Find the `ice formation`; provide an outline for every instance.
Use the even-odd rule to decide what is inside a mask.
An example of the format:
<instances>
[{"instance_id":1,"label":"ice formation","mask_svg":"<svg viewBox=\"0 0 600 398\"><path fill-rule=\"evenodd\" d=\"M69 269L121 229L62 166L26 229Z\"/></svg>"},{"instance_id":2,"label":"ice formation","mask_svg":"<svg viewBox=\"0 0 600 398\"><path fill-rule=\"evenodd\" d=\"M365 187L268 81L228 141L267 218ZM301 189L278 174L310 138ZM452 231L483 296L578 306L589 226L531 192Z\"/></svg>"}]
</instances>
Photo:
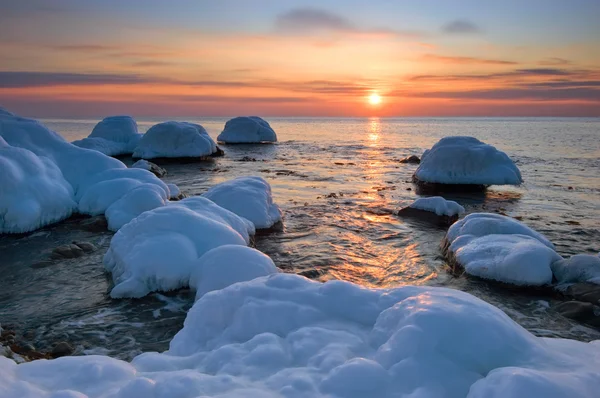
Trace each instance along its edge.
<instances>
[{"instance_id":1,"label":"ice formation","mask_svg":"<svg viewBox=\"0 0 600 398\"><path fill-rule=\"evenodd\" d=\"M457 263L463 267L467 273L479 277L517 285L540 285L551 284L553 275L551 265L562 258L554 250L554 246L542 235L516 220L498 214L482 213L473 213L460 220L451 226L446 236L449 251L454 257Z\"/></svg>"},{"instance_id":2,"label":"ice formation","mask_svg":"<svg viewBox=\"0 0 600 398\"><path fill-rule=\"evenodd\" d=\"M269 228L282 219L282 213L278 205L273 202L271 188L268 182L262 178L256 177L241 177L221 183L211 188L205 193L202 196L214 202L220 206L231 211L236 214L249 220L253 223L257 229L264 229Z\"/></svg>"},{"instance_id":3,"label":"ice formation","mask_svg":"<svg viewBox=\"0 0 600 398\"><path fill-rule=\"evenodd\" d=\"M127 154L131 154L143 135L138 133L137 124L134 119L129 116L112 116L102 119L94 128L89 136L81 140L74 141L73 144L83 148L95 150L110 156L115 156Z\"/></svg>"},{"instance_id":4,"label":"ice formation","mask_svg":"<svg viewBox=\"0 0 600 398\"><path fill-rule=\"evenodd\" d=\"M600 284L600 257L592 255L580 254L572 256L568 259L562 259L552 264L552 269L556 279L559 284L572 283L579 283L586 282Z\"/></svg>"},{"instance_id":5,"label":"ice formation","mask_svg":"<svg viewBox=\"0 0 600 398\"><path fill-rule=\"evenodd\" d=\"M217 141L229 144L256 143L271 143L277 141L277 137L275 132L267 121L257 116L244 116L230 119L225 125L223 132L217 137Z\"/></svg>"},{"instance_id":6,"label":"ice formation","mask_svg":"<svg viewBox=\"0 0 600 398\"><path fill-rule=\"evenodd\" d=\"M18 117L4 111L0 113L0 162L3 171L0 177L0 184L3 188L0 192L0 233L28 232L68 217L75 211L85 214L93 215L102 214L119 200L123 206L123 197L131 191L144 185L147 192L153 192L162 197L169 197L169 188L151 173L140 169L127 169L123 163L98 152L81 148L68 143L64 139L35 120ZM128 205L127 210L133 217L137 211L147 210L149 200L136 211L134 202ZM107 214L111 226L120 225L121 221L111 221L112 213ZM139 200L141 195L139 191L132 199Z\"/></svg>"},{"instance_id":7,"label":"ice formation","mask_svg":"<svg viewBox=\"0 0 600 398\"><path fill-rule=\"evenodd\" d=\"M420 198L414 201L409 207L416 209L432 212L440 216L451 216L460 215L465 213L465 209L461 205L456 202L447 200L442 197L436 196L434 197Z\"/></svg>"},{"instance_id":8,"label":"ice formation","mask_svg":"<svg viewBox=\"0 0 600 398\"><path fill-rule=\"evenodd\" d=\"M498 309L466 293L443 288L406 286L387 290L365 289L347 282L333 281L321 284L296 275L277 274L240 283L203 295L189 311L183 328L173 339L166 353L143 353L130 363L101 356L64 357L54 360L41 360L19 365L0 356L0 396L8 398L109 397L114 398L154 397L158 398L211 397L301 397L305 398L366 397L381 398L404 397L417 398L424 397L470 398L549 397L596 398L600 381L600 344L533 336Z\"/></svg>"},{"instance_id":9,"label":"ice formation","mask_svg":"<svg viewBox=\"0 0 600 398\"><path fill-rule=\"evenodd\" d=\"M503 152L490 145L484 143L473 137L454 136L443 138L430 149L423 153L420 164L414 175L416 182L459 185L518 185L522 183L521 173L513 161Z\"/></svg>"},{"instance_id":10,"label":"ice formation","mask_svg":"<svg viewBox=\"0 0 600 398\"><path fill-rule=\"evenodd\" d=\"M216 144L201 125L185 122L170 121L157 124L153 126L146 132L138 144L133 153L134 158L150 159L159 158L202 158L215 154L217 150Z\"/></svg>"}]
</instances>

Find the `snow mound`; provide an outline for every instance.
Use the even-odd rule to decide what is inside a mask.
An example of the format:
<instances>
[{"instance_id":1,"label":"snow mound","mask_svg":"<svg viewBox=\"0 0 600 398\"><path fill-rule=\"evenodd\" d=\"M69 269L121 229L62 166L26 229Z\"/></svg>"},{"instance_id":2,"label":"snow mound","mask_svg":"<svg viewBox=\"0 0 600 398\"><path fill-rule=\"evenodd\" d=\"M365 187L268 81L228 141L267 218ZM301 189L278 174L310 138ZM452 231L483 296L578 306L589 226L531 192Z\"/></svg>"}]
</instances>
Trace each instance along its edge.
<instances>
[{"instance_id":1,"label":"snow mound","mask_svg":"<svg viewBox=\"0 0 600 398\"><path fill-rule=\"evenodd\" d=\"M210 250L223 245L246 245L249 240L249 232L254 230L249 222L203 198L188 198L144 213L123 226L113 237L109 249L104 258L105 269L112 273L115 286L111 292L112 298L133 297L142 297L152 291L167 291L189 286L190 278L199 258Z\"/></svg>"},{"instance_id":2,"label":"snow mound","mask_svg":"<svg viewBox=\"0 0 600 398\"><path fill-rule=\"evenodd\" d=\"M216 144L201 125L185 122L170 121L157 124L151 127L142 138L132 154L134 158L150 159L157 158L197 158L209 156L217 152Z\"/></svg>"},{"instance_id":3,"label":"snow mound","mask_svg":"<svg viewBox=\"0 0 600 398\"><path fill-rule=\"evenodd\" d=\"M552 264L553 273L559 284L570 283L579 283L586 282L600 284L600 257L592 255L581 254L579 255L575 255L567 259L562 259Z\"/></svg>"},{"instance_id":4,"label":"snow mound","mask_svg":"<svg viewBox=\"0 0 600 398\"><path fill-rule=\"evenodd\" d=\"M282 213L278 205L273 202L271 188L268 182L262 178L256 177L241 177L221 183L211 188L205 193L202 196L212 201L218 205L233 212L234 213L251 221L257 229L264 229L269 228L282 219Z\"/></svg>"},{"instance_id":5,"label":"snow mound","mask_svg":"<svg viewBox=\"0 0 600 398\"><path fill-rule=\"evenodd\" d=\"M473 137L444 137L430 149L425 151L422 156L420 165L416 171L414 177L419 182L446 184L489 185L518 185L522 183L521 173L513 161L503 152L490 145L484 143Z\"/></svg>"},{"instance_id":6,"label":"snow mound","mask_svg":"<svg viewBox=\"0 0 600 398\"><path fill-rule=\"evenodd\" d=\"M75 209L80 213L92 215L101 214L130 191L144 184L156 185L151 191L163 190L164 193L157 192L162 197L169 194L168 187L151 173L141 169L127 169L123 163L101 153L81 148L68 143L64 139L35 120L22 118L3 111L0 115L0 147L2 151L0 158L3 173L0 177L3 186L11 188L0 190L0 212L3 216L0 225L0 233L28 232L53 222L59 221L69 216ZM139 192L135 199L140 200ZM120 221L111 224L118 225Z\"/></svg>"},{"instance_id":7,"label":"snow mound","mask_svg":"<svg viewBox=\"0 0 600 398\"><path fill-rule=\"evenodd\" d=\"M217 141L230 144L277 142L277 135L268 122L261 118L256 116L243 116L234 118L226 122L223 132L217 137Z\"/></svg>"},{"instance_id":8,"label":"snow mound","mask_svg":"<svg viewBox=\"0 0 600 398\"><path fill-rule=\"evenodd\" d=\"M449 251L468 274L484 278L517 285L536 286L552 283L552 264L562 258L554 251L554 246L542 235L523 224L511 218L495 214L483 213L473 213L452 225L446 236Z\"/></svg>"},{"instance_id":9,"label":"snow mound","mask_svg":"<svg viewBox=\"0 0 600 398\"><path fill-rule=\"evenodd\" d=\"M248 281L256 278L273 274L278 272L278 269L273 262L270 257L255 249L243 246L235 245L224 245L211 250L205 253L198 261L194 268L190 281L190 286L196 290L196 299L198 299L210 291L219 290L238 282Z\"/></svg>"},{"instance_id":10,"label":"snow mound","mask_svg":"<svg viewBox=\"0 0 600 398\"><path fill-rule=\"evenodd\" d=\"M440 216L450 216L460 215L465 213L465 209L460 205L456 202L447 200L438 196L434 196L436 197L420 198L414 201L409 207L416 209L432 212Z\"/></svg>"},{"instance_id":11,"label":"snow mound","mask_svg":"<svg viewBox=\"0 0 600 398\"><path fill-rule=\"evenodd\" d=\"M480 398L487 397L596 397L600 378L600 344L533 336L498 309L466 293L443 288L406 286L393 289L370 290L342 281L317 283L296 275L277 274L234 285L203 295L189 311L183 328L173 339L166 353L143 353L130 363L101 356L85 356L36 361L19 365L0 356L0 390L3 397L181 397L375 397L379 398L416 397Z\"/></svg>"},{"instance_id":12,"label":"snow mound","mask_svg":"<svg viewBox=\"0 0 600 398\"><path fill-rule=\"evenodd\" d=\"M73 144L83 148L95 150L110 156L117 156L127 154L131 154L143 135L138 133L137 124L134 119L129 116L112 116L102 119L94 128L88 137L81 140L74 141Z\"/></svg>"}]
</instances>

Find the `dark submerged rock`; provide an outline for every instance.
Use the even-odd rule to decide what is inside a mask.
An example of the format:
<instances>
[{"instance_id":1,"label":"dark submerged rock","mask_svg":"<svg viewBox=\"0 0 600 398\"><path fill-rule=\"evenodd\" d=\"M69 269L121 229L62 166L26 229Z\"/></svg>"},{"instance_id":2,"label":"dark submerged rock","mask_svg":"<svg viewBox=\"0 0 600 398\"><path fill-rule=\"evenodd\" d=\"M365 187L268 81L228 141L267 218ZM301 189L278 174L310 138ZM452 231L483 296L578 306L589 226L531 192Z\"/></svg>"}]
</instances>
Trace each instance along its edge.
<instances>
[{"instance_id":1,"label":"dark submerged rock","mask_svg":"<svg viewBox=\"0 0 600 398\"><path fill-rule=\"evenodd\" d=\"M573 320L591 325L595 327L600 327L600 307L599 307L588 302L572 301L569 301L558 304L553 309L565 317Z\"/></svg>"},{"instance_id":2,"label":"dark submerged rock","mask_svg":"<svg viewBox=\"0 0 600 398\"><path fill-rule=\"evenodd\" d=\"M587 302L596 305L600 305L600 285L591 283L577 283L569 286L565 291L565 295L573 298L578 301Z\"/></svg>"},{"instance_id":3,"label":"dark submerged rock","mask_svg":"<svg viewBox=\"0 0 600 398\"><path fill-rule=\"evenodd\" d=\"M486 191L488 187L487 185L471 184L452 184L432 183L419 180L414 174L412 181L415 185L417 194L422 195L438 195L444 193L481 193Z\"/></svg>"},{"instance_id":4,"label":"dark submerged rock","mask_svg":"<svg viewBox=\"0 0 600 398\"><path fill-rule=\"evenodd\" d=\"M73 354L75 350L74 349L71 345L66 342L60 342L55 345L50 353L52 357L57 358L65 356L68 356Z\"/></svg>"},{"instance_id":5,"label":"dark submerged rock","mask_svg":"<svg viewBox=\"0 0 600 398\"><path fill-rule=\"evenodd\" d=\"M68 258L77 258L83 256L85 253L82 248L74 244L65 244L67 245L62 245L56 248L52 251L51 258L55 259Z\"/></svg>"},{"instance_id":6,"label":"dark submerged rock","mask_svg":"<svg viewBox=\"0 0 600 398\"><path fill-rule=\"evenodd\" d=\"M79 223L79 227L84 230L91 232L104 232L108 230L108 224L106 218L103 216L95 216L85 219L81 220Z\"/></svg>"},{"instance_id":7,"label":"dark submerged rock","mask_svg":"<svg viewBox=\"0 0 600 398\"><path fill-rule=\"evenodd\" d=\"M399 160L399 163L410 164L420 164L421 161L419 157L415 155L411 155L409 156Z\"/></svg>"}]
</instances>

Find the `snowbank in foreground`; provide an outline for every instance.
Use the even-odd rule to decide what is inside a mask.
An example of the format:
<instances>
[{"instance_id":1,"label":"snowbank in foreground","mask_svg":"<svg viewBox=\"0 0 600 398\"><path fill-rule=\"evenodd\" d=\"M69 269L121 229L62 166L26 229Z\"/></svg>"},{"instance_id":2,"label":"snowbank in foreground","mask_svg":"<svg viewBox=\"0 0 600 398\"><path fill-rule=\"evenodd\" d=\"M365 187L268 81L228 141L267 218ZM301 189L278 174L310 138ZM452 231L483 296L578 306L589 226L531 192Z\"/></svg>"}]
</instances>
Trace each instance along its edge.
<instances>
[{"instance_id":1,"label":"snowbank in foreground","mask_svg":"<svg viewBox=\"0 0 600 398\"><path fill-rule=\"evenodd\" d=\"M67 357L49 361L42 360L20 365L0 357L0 394L4 397L103 397L122 398L145 397L319 397L424 397L470 398L551 397L596 398L600 377L600 344L535 337L518 325L500 310L466 293L442 288L408 286L387 290L369 290L346 282L334 281L321 284L296 275L279 274L237 284L202 296L188 313L184 327L172 341L168 353L143 353L130 363L99 356Z\"/></svg>"},{"instance_id":2,"label":"snowbank in foreground","mask_svg":"<svg viewBox=\"0 0 600 398\"><path fill-rule=\"evenodd\" d=\"M93 215L104 213L108 208L132 190L144 184L155 185L150 190L157 192L161 198L169 195L168 187L151 173L141 169L127 169L123 163L98 152L77 147L67 142L61 137L35 120L18 117L6 112L0 112L0 139L2 172L0 179L2 186L11 188L0 190L0 233L27 232L66 218L76 209L81 213ZM136 212L134 202L128 209L134 216L147 208L147 203ZM115 222L110 225L117 225L121 222Z\"/></svg>"},{"instance_id":3,"label":"snowbank in foreground","mask_svg":"<svg viewBox=\"0 0 600 398\"><path fill-rule=\"evenodd\" d=\"M600 257L592 255L581 254L579 255L575 255L567 259L562 259L552 264L553 273L559 284L570 283L577 283L586 282L600 284Z\"/></svg>"},{"instance_id":4,"label":"snowbank in foreground","mask_svg":"<svg viewBox=\"0 0 600 398\"><path fill-rule=\"evenodd\" d=\"M501 215L485 213L473 213L452 225L446 236L449 252L452 253L457 263L463 267L467 273L479 277L517 285L543 285L552 283L552 273L551 264L562 259L554 250L554 246L542 235L516 220Z\"/></svg>"},{"instance_id":5,"label":"snowbank in foreground","mask_svg":"<svg viewBox=\"0 0 600 398\"><path fill-rule=\"evenodd\" d=\"M223 132L217 137L217 141L231 144L277 142L277 135L268 122L261 118L256 116L243 116L234 118L226 122Z\"/></svg>"},{"instance_id":6,"label":"snowbank in foreground","mask_svg":"<svg viewBox=\"0 0 600 398\"><path fill-rule=\"evenodd\" d=\"M133 158L151 159L156 158L197 158L209 156L217 152L216 144L201 125L185 122L170 121L157 124L151 127L144 135L133 152Z\"/></svg>"},{"instance_id":7,"label":"snowbank in foreground","mask_svg":"<svg viewBox=\"0 0 600 398\"><path fill-rule=\"evenodd\" d=\"M115 286L111 292L112 298L133 297L142 297L153 291L167 291L189 286L191 274L197 265L197 261L202 255L210 250L223 245L246 245L249 240L249 234L254 232L253 226L247 221L203 198L194 197L182 200L144 213L121 228L112 238L110 247L104 258L105 269L112 273Z\"/></svg>"},{"instance_id":8,"label":"snowbank in foreground","mask_svg":"<svg viewBox=\"0 0 600 398\"><path fill-rule=\"evenodd\" d=\"M131 154L143 135L138 133L137 124L134 119L129 116L112 116L103 119L95 126L88 138L71 142L75 145L83 148L95 150L110 156L115 156L127 154Z\"/></svg>"},{"instance_id":9,"label":"snowbank in foreground","mask_svg":"<svg viewBox=\"0 0 600 398\"><path fill-rule=\"evenodd\" d=\"M196 299L198 299L210 291L219 290L238 282L247 281L260 277L270 275L278 272L278 269L270 257L255 249L243 246L235 245L224 245L211 250L205 253L198 261L194 268L190 281L190 287L196 290Z\"/></svg>"},{"instance_id":10,"label":"snowbank in foreground","mask_svg":"<svg viewBox=\"0 0 600 398\"><path fill-rule=\"evenodd\" d=\"M442 197L436 196L435 197L421 198L414 201L409 207L416 209L432 212L440 216L450 216L460 215L465 213L465 209L461 205L456 202L447 200Z\"/></svg>"},{"instance_id":11,"label":"snowbank in foreground","mask_svg":"<svg viewBox=\"0 0 600 398\"><path fill-rule=\"evenodd\" d=\"M420 165L413 176L419 182L447 184L498 185L518 185L522 183L521 173L512 160L503 152L472 137L457 137L444 137L430 149L425 151L422 156Z\"/></svg>"},{"instance_id":12,"label":"snowbank in foreground","mask_svg":"<svg viewBox=\"0 0 600 398\"><path fill-rule=\"evenodd\" d=\"M268 182L260 177L241 177L221 183L211 188L205 193L202 196L212 201L218 205L233 212L234 213L251 221L257 229L262 229L269 228L282 219L282 213L278 205L273 202L271 188Z\"/></svg>"}]
</instances>

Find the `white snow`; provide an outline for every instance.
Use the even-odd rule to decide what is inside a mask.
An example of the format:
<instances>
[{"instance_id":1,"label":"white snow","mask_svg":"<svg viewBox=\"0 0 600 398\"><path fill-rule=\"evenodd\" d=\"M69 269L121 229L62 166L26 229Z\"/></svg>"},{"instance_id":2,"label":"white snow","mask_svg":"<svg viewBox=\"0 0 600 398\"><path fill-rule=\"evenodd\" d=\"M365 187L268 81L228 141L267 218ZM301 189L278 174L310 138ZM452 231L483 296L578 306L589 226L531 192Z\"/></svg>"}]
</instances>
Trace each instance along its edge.
<instances>
[{"instance_id":1,"label":"white snow","mask_svg":"<svg viewBox=\"0 0 600 398\"><path fill-rule=\"evenodd\" d=\"M254 233L253 224L201 197L191 197L144 213L123 226L114 236L104 259L105 269L112 273L115 286L111 292L112 298L131 297L141 297L153 291L167 291L189 286L191 275L202 255L210 250L223 245L246 245L249 241L249 235Z\"/></svg>"},{"instance_id":2,"label":"white snow","mask_svg":"<svg viewBox=\"0 0 600 398\"><path fill-rule=\"evenodd\" d=\"M167 185L169 189L170 195L170 199L177 199L180 197L181 193L181 191L177 185L172 183L168 183Z\"/></svg>"},{"instance_id":3,"label":"white snow","mask_svg":"<svg viewBox=\"0 0 600 398\"><path fill-rule=\"evenodd\" d=\"M73 144L83 148L95 150L110 156L115 156L127 154L131 154L143 135L138 133L137 124L133 118L129 116L112 116L102 119L94 128L89 136L81 140L74 141Z\"/></svg>"},{"instance_id":4,"label":"white snow","mask_svg":"<svg viewBox=\"0 0 600 398\"><path fill-rule=\"evenodd\" d=\"M198 261L194 268L190 281L190 287L196 290L196 299L198 299L210 291L219 290L238 282L248 281L259 277L277 273L278 269L273 262L270 257L255 249L243 246L235 245L224 245L211 250L205 253Z\"/></svg>"},{"instance_id":5,"label":"white snow","mask_svg":"<svg viewBox=\"0 0 600 398\"><path fill-rule=\"evenodd\" d=\"M435 197L420 198L414 201L409 207L412 208L431 212L435 213L440 216L450 216L461 215L465 213L465 209L461 205L454 201L450 201L438 196L433 196Z\"/></svg>"},{"instance_id":6,"label":"white snow","mask_svg":"<svg viewBox=\"0 0 600 398\"><path fill-rule=\"evenodd\" d=\"M469 274L483 278L518 285L532 285L536 286L550 284L553 276L551 267L552 263L562 258L554 251L554 246L542 235L516 220L496 214L482 213L473 213L452 225L447 233L446 238L449 244L449 251L454 254L456 260L465 270Z\"/></svg>"},{"instance_id":7,"label":"white snow","mask_svg":"<svg viewBox=\"0 0 600 398\"><path fill-rule=\"evenodd\" d=\"M600 284L600 257L592 255L581 254L572 256L568 259L562 259L552 264L553 273L559 284L572 283L577 283L586 282Z\"/></svg>"},{"instance_id":8,"label":"white snow","mask_svg":"<svg viewBox=\"0 0 600 398\"><path fill-rule=\"evenodd\" d=\"M157 124L151 127L142 138L133 152L133 157L145 159L162 158L203 157L214 154L217 150L216 144L201 125L185 122L170 121Z\"/></svg>"},{"instance_id":9,"label":"white snow","mask_svg":"<svg viewBox=\"0 0 600 398\"><path fill-rule=\"evenodd\" d=\"M209 199L218 205L233 212L234 213L251 221L257 229L262 229L269 228L282 219L282 213L278 205L273 202L271 188L268 182L262 178L257 176L253 177L241 177L218 184L211 188L201 196Z\"/></svg>"},{"instance_id":10,"label":"white snow","mask_svg":"<svg viewBox=\"0 0 600 398\"><path fill-rule=\"evenodd\" d=\"M429 183L452 184L499 185L518 185L522 183L521 173L512 160L503 152L490 145L484 143L473 137L444 137L430 149L425 151L421 158L421 162L414 176L420 181Z\"/></svg>"},{"instance_id":11,"label":"white snow","mask_svg":"<svg viewBox=\"0 0 600 398\"><path fill-rule=\"evenodd\" d=\"M243 116L234 118L226 122L223 132L217 137L217 141L231 144L250 143L263 143L267 142L271 143L277 141L277 137L275 132L266 120L256 116Z\"/></svg>"},{"instance_id":12,"label":"white snow","mask_svg":"<svg viewBox=\"0 0 600 398\"><path fill-rule=\"evenodd\" d=\"M151 173L140 169L127 169L123 163L98 152L77 147L67 142L57 134L36 121L12 115L8 112L0 112L0 162L3 172L0 176L0 186L8 188L0 190L0 233L28 232L68 217L76 209L79 213L94 215L101 214L130 191L144 184L149 184L157 186L147 191L156 192L160 189L165 193L157 193L162 197L169 194L168 187ZM122 222L112 222L108 213L109 225L118 225ZM147 200L145 205L140 207L140 211L147 208ZM130 213L136 207L132 204L129 208ZM141 200L139 192L134 200Z\"/></svg>"},{"instance_id":13,"label":"white snow","mask_svg":"<svg viewBox=\"0 0 600 398\"><path fill-rule=\"evenodd\" d=\"M404 286L393 289L370 290L342 281L317 283L296 275L277 274L234 285L203 295L189 311L183 328L173 339L166 353L143 353L130 363L101 356L64 357L54 360L41 360L19 365L0 357L0 396L8 398L91 397L105 398L272 397L333 398L337 397L418 398L559 397L596 398L600 381L600 342L588 343L569 340L535 337L498 309L464 292L441 288Z\"/></svg>"}]
</instances>

